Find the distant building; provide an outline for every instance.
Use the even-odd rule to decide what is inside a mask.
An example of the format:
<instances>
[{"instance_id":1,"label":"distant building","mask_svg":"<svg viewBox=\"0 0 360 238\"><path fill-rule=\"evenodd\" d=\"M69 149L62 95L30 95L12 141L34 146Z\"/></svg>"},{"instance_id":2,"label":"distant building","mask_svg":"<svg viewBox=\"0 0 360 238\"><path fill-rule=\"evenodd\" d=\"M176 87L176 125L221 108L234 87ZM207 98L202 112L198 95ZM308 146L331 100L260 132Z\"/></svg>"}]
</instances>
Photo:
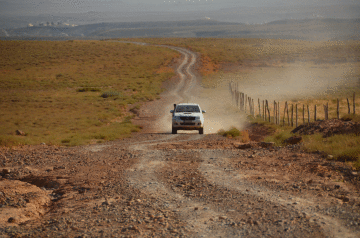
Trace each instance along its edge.
<instances>
[{"instance_id":1,"label":"distant building","mask_svg":"<svg viewBox=\"0 0 360 238\"><path fill-rule=\"evenodd\" d=\"M30 24L29 22L28 27L34 27L34 26L31 22Z\"/></svg>"}]
</instances>

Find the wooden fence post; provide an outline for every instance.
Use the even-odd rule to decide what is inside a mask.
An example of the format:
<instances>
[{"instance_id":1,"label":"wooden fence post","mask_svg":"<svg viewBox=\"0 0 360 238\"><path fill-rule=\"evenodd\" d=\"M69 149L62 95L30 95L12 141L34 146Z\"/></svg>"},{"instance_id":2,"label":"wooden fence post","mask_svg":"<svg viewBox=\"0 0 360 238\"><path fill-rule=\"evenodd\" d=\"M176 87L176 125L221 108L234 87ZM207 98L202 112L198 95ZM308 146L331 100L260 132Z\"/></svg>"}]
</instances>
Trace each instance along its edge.
<instances>
[{"instance_id":1,"label":"wooden fence post","mask_svg":"<svg viewBox=\"0 0 360 238\"><path fill-rule=\"evenodd\" d=\"M247 108L249 105L249 97L246 97L245 102L246 100L246 107L245 108ZM246 112L248 111L245 109L245 113ZM250 108L249 106L249 110L250 112Z\"/></svg>"},{"instance_id":2,"label":"wooden fence post","mask_svg":"<svg viewBox=\"0 0 360 238\"><path fill-rule=\"evenodd\" d=\"M269 120L268 119L268 110L267 105L268 107L268 102L265 98L265 121Z\"/></svg>"},{"instance_id":3,"label":"wooden fence post","mask_svg":"<svg viewBox=\"0 0 360 238\"><path fill-rule=\"evenodd\" d=\"M247 95L245 93L245 108L244 109L246 114L247 112Z\"/></svg>"},{"instance_id":4,"label":"wooden fence post","mask_svg":"<svg viewBox=\"0 0 360 238\"><path fill-rule=\"evenodd\" d=\"M296 117L296 121L295 119L296 123L296 127L298 127L298 108L297 104L295 105L296 109L296 115L295 113Z\"/></svg>"},{"instance_id":5,"label":"wooden fence post","mask_svg":"<svg viewBox=\"0 0 360 238\"><path fill-rule=\"evenodd\" d=\"M287 103L287 116L288 122L288 126L290 126L290 122L289 113L289 107L288 109L289 105Z\"/></svg>"},{"instance_id":6,"label":"wooden fence post","mask_svg":"<svg viewBox=\"0 0 360 238\"><path fill-rule=\"evenodd\" d=\"M286 114L287 102L285 102L284 109L283 122L283 126L285 126L285 118Z\"/></svg>"},{"instance_id":7,"label":"wooden fence post","mask_svg":"<svg viewBox=\"0 0 360 238\"><path fill-rule=\"evenodd\" d=\"M250 109L251 107L250 115L253 115L253 110L254 110L252 102L253 102L253 100L250 96Z\"/></svg>"},{"instance_id":8,"label":"wooden fence post","mask_svg":"<svg viewBox=\"0 0 360 238\"><path fill-rule=\"evenodd\" d=\"M246 96L244 92L243 95L243 111L246 111Z\"/></svg>"},{"instance_id":9,"label":"wooden fence post","mask_svg":"<svg viewBox=\"0 0 360 238\"><path fill-rule=\"evenodd\" d=\"M324 114L325 120L328 120L327 115L327 106L325 105L323 105L324 109Z\"/></svg>"},{"instance_id":10,"label":"wooden fence post","mask_svg":"<svg viewBox=\"0 0 360 238\"><path fill-rule=\"evenodd\" d=\"M238 105L239 105L238 107L241 111L241 94L243 93L239 92L238 99Z\"/></svg>"},{"instance_id":11,"label":"wooden fence post","mask_svg":"<svg viewBox=\"0 0 360 238\"><path fill-rule=\"evenodd\" d=\"M239 108L241 112L241 94L243 93L239 92L239 97L238 95L239 99L238 98L239 102Z\"/></svg>"},{"instance_id":12,"label":"wooden fence post","mask_svg":"<svg viewBox=\"0 0 360 238\"><path fill-rule=\"evenodd\" d=\"M278 125L282 124L281 123L281 115L280 106L280 102L278 102Z\"/></svg>"},{"instance_id":13,"label":"wooden fence post","mask_svg":"<svg viewBox=\"0 0 360 238\"><path fill-rule=\"evenodd\" d=\"M267 110L268 118L267 118L269 122L271 122L270 117L271 116L270 113L269 107L268 100L266 100L266 108Z\"/></svg>"},{"instance_id":14,"label":"wooden fence post","mask_svg":"<svg viewBox=\"0 0 360 238\"><path fill-rule=\"evenodd\" d=\"M259 114L259 118L261 118L261 109L260 100L258 97L258 102Z\"/></svg>"},{"instance_id":15,"label":"wooden fence post","mask_svg":"<svg viewBox=\"0 0 360 238\"><path fill-rule=\"evenodd\" d=\"M307 105L308 117L308 124L310 124L310 114L309 105Z\"/></svg>"},{"instance_id":16,"label":"wooden fence post","mask_svg":"<svg viewBox=\"0 0 360 238\"><path fill-rule=\"evenodd\" d=\"M318 120L317 119L317 107L315 104L314 109L314 121Z\"/></svg>"},{"instance_id":17,"label":"wooden fence post","mask_svg":"<svg viewBox=\"0 0 360 238\"><path fill-rule=\"evenodd\" d=\"M355 99L355 92L353 95L353 113L355 116L356 112Z\"/></svg>"},{"instance_id":18,"label":"wooden fence post","mask_svg":"<svg viewBox=\"0 0 360 238\"><path fill-rule=\"evenodd\" d=\"M243 109L243 105L244 101L243 103L244 98L243 100L243 94L245 93L240 93L239 98L239 107L241 111L245 110Z\"/></svg>"},{"instance_id":19,"label":"wooden fence post","mask_svg":"<svg viewBox=\"0 0 360 238\"><path fill-rule=\"evenodd\" d=\"M255 116L255 112L254 99L252 99L252 103L253 113L254 118Z\"/></svg>"},{"instance_id":20,"label":"wooden fence post","mask_svg":"<svg viewBox=\"0 0 360 238\"><path fill-rule=\"evenodd\" d=\"M240 103L239 107L242 112L243 110L243 93L241 92L239 96L239 105Z\"/></svg>"},{"instance_id":21,"label":"wooden fence post","mask_svg":"<svg viewBox=\"0 0 360 238\"><path fill-rule=\"evenodd\" d=\"M303 103L303 126L305 123L305 106Z\"/></svg>"},{"instance_id":22,"label":"wooden fence post","mask_svg":"<svg viewBox=\"0 0 360 238\"><path fill-rule=\"evenodd\" d=\"M252 100L251 96L249 99L250 115L254 114L253 113Z\"/></svg>"},{"instance_id":23,"label":"wooden fence post","mask_svg":"<svg viewBox=\"0 0 360 238\"><path fill-rule=\"evenodd\" d=\"M266 115L265 106L265 102L266 101L262 100L263 112L263 121L265 121L266 116L265 113Z\"/></svg>"},{"instance_id":24,"label":"wooden fence post","mask_svg":"<svg viewBox=\"0 0 360 238\"><path fill-rule=\"evenodd\" d=\"M291 127L293 127L293 118L294 114L293 116L294 112L294 108L292 103L291 108Z\"/></svg>"},{"instance_id":25,"label":"wooden fence post","mask_svg":"<svg viewBox=\"0 0 360 238\"><path fill-rule=\"evenodd\" d=\"M339 113L340 115L339 108L339 99L337 99L337 119L339 119Z\"/></svg>"},{"instance_id":26,"label":"wooden fence post","mask_svg":"<svg viewBox=\"0 0 360 238\"><path fill-rule=\"evenodd\" d=\"M256 109L254 101L254 99L252 99L253 113L254 118L255 116L256 112L255 108Z\"/></svg>"},{"instance_id":27,"label":"wooden fence post","mask_svg":"<svg viewBox=\"0 0 360 238\"><path fill-rule=\"evenodd\" d=\"M253 100L250 96L250 115L253 115L254 108L253 107L253 102L252 104Z\"/></svg>"},{"instance_id":28,"label":"wooden fence post","mask_svg":"<svg viewBox=\"0 0 360 238\"><path fill-rule=\"evenodd\" d=\"M348 110L348 114L351 114L350 105L349 99L347 97Z\"/></svg>"},{"instance_id":29,"label":"wooden fence post","mask_svg":"<svg viewBox=\"0 0 360 238\"><path fill-rule=\"evenodd\" d=\"M276 117L277 113L276 103L274 99L274 113L273 111L274 115L274 124L277 124L277 115Z\"/></svg>"},{"instance_id":30,"label":"wooden fence post","mask_svg":"<svg viewBox=\"0 0 360 238\"><path fill-rule=\"evenodd\" d=\"M264 103L264 121L267 121L267 111L266 104L267 106L266 101L267 101L265 98Z\"/></svg>"},{"instance_id":31,"label":"wooden fence post","mask_svg":"<svg viewBox=\"0 0 360 238\"><path fill-rule=\"evenodd\" d=\"M239 108L241 112L241 94L243 93L239 92Z\"/></svg>"},{"instance_id":32,"label":"wooden fence post","mask_svg":"<svg viewBox=\"0 0 360 238\"><path fill-rule=\"evenodd\" d=\"M240 92L239 95L239 108L242 112L242 92Z\"/></svg>"},{"instance_id":33,"label":"wooden fence post","mask_svg":"<svg viewBox=\"0 0 360 238\"><path fill-rule=\"evenodd\" d=\"M265 117L264 121L267 121L267 100L265 100Z\"/></svg>"},{"instance_id":34,"label":"wooden fence post","mask_svg":"<svg viewBox=\"0 0 360 238\"><path fill-rule=\"evenodd\" d=\"M249 104L249 114L252 115L252 100L250 96L248 100Z\"/></svg>"}]
</instances>

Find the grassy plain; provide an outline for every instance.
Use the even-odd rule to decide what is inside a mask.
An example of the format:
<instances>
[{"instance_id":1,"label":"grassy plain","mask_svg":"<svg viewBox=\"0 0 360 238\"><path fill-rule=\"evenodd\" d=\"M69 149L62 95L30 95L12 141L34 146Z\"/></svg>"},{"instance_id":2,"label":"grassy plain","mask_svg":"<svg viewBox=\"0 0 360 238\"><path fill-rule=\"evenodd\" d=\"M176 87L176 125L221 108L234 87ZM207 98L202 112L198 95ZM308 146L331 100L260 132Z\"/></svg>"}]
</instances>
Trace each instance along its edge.
<instances>
[{"instance_id":1,"label":"grassy plain","mask_svg":"<svg viewBox=\"0 0 360 238\"><path fill-rule=\"evenodd\" d=\"M174 72L169 66L174 58L179 57L178 53L169 49L149 46L147 47L115 42L97 41L0 41L0 122L0 145L7 146L26 144L38 144L43 142L47 144L78 145L89 143L94 143L126 137L140 129L129 121L134 114L128 112L130 108L137 107L139 103L157 99L162 91L162 82L173 76ZM19 136L15 134L16 129L25 132L27 136Z\"/></svg>"}]
</instances>

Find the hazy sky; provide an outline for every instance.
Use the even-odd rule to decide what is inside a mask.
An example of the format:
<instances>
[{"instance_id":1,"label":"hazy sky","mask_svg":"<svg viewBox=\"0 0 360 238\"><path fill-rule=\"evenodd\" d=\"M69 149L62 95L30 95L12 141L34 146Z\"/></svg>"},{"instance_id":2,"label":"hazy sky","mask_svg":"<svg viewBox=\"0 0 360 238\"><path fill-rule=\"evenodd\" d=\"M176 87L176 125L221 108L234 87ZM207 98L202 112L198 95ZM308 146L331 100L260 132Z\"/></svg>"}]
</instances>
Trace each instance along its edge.
<instances>
[{"instance_id":1,"label":"hazy sky","mask_svg":"<svg viewBox=\"0 0 360 238\"><path fill-rule=\"evenodd\" d=\"M223 8L238 7L252 7L275 6L306 5L356 4L360 4L360 0L164 0L82 0L0 0L0 13L8 15L23 15L44 14L65 13L69 13L95 11L147 11L180 11L203 10L214 10Z\"/></svg>"}]
</instances>

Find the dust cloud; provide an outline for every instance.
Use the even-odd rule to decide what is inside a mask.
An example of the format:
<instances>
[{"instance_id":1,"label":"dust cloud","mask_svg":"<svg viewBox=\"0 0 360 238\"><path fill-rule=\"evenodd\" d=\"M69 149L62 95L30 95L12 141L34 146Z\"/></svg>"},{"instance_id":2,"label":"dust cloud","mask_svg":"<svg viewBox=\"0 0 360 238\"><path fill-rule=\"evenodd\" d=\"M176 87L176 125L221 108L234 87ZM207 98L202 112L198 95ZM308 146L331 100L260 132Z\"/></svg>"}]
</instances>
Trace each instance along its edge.
<instances>
[{"instance_id":1,"label":"dust cloud","mask_svg":"<svg viewBox=\"0 0 360 238\"><path fill-rule=\"evenodd\" d=\"M204 134L208 134L215 133L222 129L227 130L233 127L240 129L244 128L246 121L246 115L241 112L232 101L231 94L230 94L228 82L223 81L215 88L206 88L198 86L196 88L197 93L192 94L187 101L197 103L200 105L201 109L207 111L204 115L205 120L204 127Z\"/></svg>"},{"instance_id":2,"label":"dust cloud","mask_svg":"<svg viewBox=\"0 0 360 238\"><path fill-rule=\"evenodd\" d=\"M206 110L205 119L205 127L204 134L215 133L222 129L227 130L233 127L243 130L246 124L246 115L238 109L232 100L229 88L229 82L234 81L239 83L239 90L240 90L256 100L256 98L281 101L288 100L300 100L322 96L335 93L344 88L353 88L359 84L359 79L360 71L358 66L351 63L325 64L315 64L311 62L297 62L299 63L286 64L281 67L257 67L246 73L224 75L219 80L217 86L212 88L196 87L197 92L190 97L189 102L194 102L199 104L203 110Z\"/></svg>"},{"instance_id":3,"label":"dust cloud","mask_svg":"<svg viewBox=\"0 0 360 238\"><path fill-rule=\"evenodd\" d=\"M246 115L241 112L232 101L228 86L223 85L223 87L214 89L204 89L201 95L198 99L198 102L205 111L206 109L205 120L205 133L216 133L222 129L227 130L231 128L231 127L235 127L239 129L243 129L245 125L246 119Z\"/></svg>"},{"instance_id":4,"label":"dust cloud","mask_svg":"<svg viewBox=\"0 0 360 238\"><path fill-rule=\"evenodd\" d=\"M342 89L354 87L359 83L359 67L351 63L329 64L316 64L309 62L301 62L299 63L287 64L281 67L259 67L248 73L235 75L227 75L228 80L232 80L239 83L239 91L240 91L255 99L259 98L262 100L299 100L306 99L310 97L319 97L335 93Z\"/></svg>"}]
</instances>

